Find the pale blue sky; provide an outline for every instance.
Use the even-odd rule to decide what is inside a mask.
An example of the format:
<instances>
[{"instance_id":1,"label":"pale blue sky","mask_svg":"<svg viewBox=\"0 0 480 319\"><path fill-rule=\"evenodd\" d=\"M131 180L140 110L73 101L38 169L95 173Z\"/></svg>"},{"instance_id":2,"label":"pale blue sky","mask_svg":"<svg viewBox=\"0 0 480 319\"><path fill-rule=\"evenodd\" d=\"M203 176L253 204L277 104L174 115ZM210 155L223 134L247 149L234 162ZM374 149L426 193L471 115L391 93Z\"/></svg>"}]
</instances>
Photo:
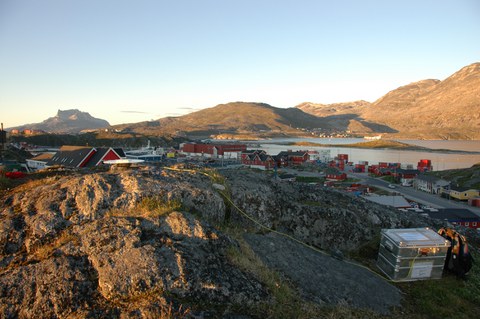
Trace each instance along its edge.
<instances>
[{"instance_id":1,"label":"pale blue sky","mask_svg":"<svg viewBox=\"0 0 480 319\"><path fill-rule=\"evenodd\" d=\"M130 0L0 0L0 119L6 127L41 121L56 114L57 110L77 108L115 124L155 119L171 115L179 115L203 108L233 101L265 102L277 107L292 107L306 101L321 103L345 102L362 99L373 101L399 86L427 78L444 79L464 66L480 61L480 0L329 1L251 0L234 1L222 0Z\"/></svg>"}]
</instances>

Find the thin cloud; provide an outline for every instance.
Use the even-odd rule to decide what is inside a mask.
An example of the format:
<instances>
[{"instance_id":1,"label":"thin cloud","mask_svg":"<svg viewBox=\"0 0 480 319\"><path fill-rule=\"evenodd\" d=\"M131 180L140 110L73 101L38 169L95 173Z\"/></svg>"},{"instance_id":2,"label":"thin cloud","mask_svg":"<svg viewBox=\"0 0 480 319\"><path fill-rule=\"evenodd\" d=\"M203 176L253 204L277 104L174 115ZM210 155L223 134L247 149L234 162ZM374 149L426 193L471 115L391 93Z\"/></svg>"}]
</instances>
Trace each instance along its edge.
<instances>
[{"instance_id":1,"label":"thin cloud","mask_svg":"<svg viewBox=\"0 0 480 319\"><path fill-rule=\"evenodd\" d=\"M127 110L123 110L125 111L121 111L119 112L126 113L141 114L152 114L148 112L139 111Z\"/></svg>"}]
</instances>

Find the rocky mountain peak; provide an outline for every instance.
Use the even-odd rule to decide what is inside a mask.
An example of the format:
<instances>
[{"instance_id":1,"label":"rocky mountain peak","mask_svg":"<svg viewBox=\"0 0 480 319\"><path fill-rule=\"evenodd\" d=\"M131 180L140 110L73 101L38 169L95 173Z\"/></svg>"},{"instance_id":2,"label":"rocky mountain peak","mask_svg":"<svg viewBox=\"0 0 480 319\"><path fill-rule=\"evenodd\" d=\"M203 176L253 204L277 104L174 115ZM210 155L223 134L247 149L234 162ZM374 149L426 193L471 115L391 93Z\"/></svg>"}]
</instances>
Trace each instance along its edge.
<instances>
[{"instance_id":1,"label":"rocky mountain peak","mask_svg":"<svg viewBox=\"0 0 480 319\"><path fill-rule=\"evenodd\" d=\"M39 130L54 133L62 133L77 134L84 130L90 130L108 127L111 125L105 120L93 117L89 113L81 111L77 109L71 109L67 110L58 110L56 115L47 119L40 123L27 124L16 128L21 130L28 129Z\"/></svg>"}]
</instances>

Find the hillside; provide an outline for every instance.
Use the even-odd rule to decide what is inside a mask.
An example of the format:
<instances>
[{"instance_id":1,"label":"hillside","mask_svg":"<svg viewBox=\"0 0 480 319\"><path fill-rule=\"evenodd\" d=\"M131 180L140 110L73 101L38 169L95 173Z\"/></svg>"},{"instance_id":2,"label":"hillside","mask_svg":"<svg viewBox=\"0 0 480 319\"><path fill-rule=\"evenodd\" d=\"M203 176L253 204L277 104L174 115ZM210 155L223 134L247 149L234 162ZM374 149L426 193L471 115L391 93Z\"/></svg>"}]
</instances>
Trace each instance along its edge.
<instances>
[{"instance_id":1,"label":"hillside","mask_svg":"<svg viewBox=\"0 0 480 319\"><path fill-rule=\"evenodd\" d=\"M329 104L321 104L306 102L296 106L298 108L305 112L322 118L326 122L342 130L353 132L364 135L378 132L395 133L396 131L384 125L377 123L375 123L362 117L361 114L365 112L371 105L371 103L362 100L350 102Z\"/></svg>"},{"instance_id":2,"label":"hillside","mask_svg":"<svg viewBox=\"0 0 480 319\"><path fill-rule=\"evenodd\" d=\"M476 63L463 68L443 81L430 80L417 82L391 92L373 103L372 107L361 114L366 118L392 127L408 137L434 137L448 139L464 138L471 139L480 139L480 63Z\"/></svg>"},{"instance_id":3,"label":"hillside","mask_svg":"<svg viewBox=\"0 0 480 319\"><path fill-rule=\"evenodd\" d=\"M452 185L463 188L467 188L480 189L480 163L479 163L469 168L446 170L428 173L449 181L451 181Z\"/></svg>"},{"instance_id":4,"label":"hillside","mask_svg":"<svg viewBox=\"0 0 480 319\"><path fill-rule=\"evenodd\" d=\"M21 130L28 129L41 131L58 134L76 134L86 130L92 130L109 127L111 125L105 120L92 117L88 112L83 112L77 109L71 109L69 110L58 110L57 115L49 118L40 123L35 123L23 125L18 127L10 128L11 129L17 129Z\"/></svg>"},{"instance_id":5,"label":"hillside","mask_svg":"<svg viewBox=\"0 0 480 319\"><path fill-rule=\"evenodd\" d=\"M263 103L235 102L233 103L221 104L214 107L201 110L184 116L164 118L155 121L121 125L115 126L116 130L131 131L144 134L173 134L194 137L201 137L205 138L214 135L232 135L261 136L266 137L284 135L294 135L303 134L301 128L305 128L309 129L323 127L331 128L330 124L324 120L295 108L284 109L274 107Z\"/></svg>"},{"instance_id":6,"label":"hillside","mask_svg":"<svg viewBox=\"0 0 480 319\"><path fill-rule=\"evenodd\" d=\"M359 134L384 133L390 137L419 138L460 139L480 139L480 63L475 63L461 69L443 81L430 79L411 83L391 91L371 104L361 101L357 102L325 105L309 103L302 103L296 107L317 116L326 116L337 119L337 123L343 128Z\"/></svg>"},{"instance_id":7,"label":"hillside","mask_svg":"<svg viewBox=\"0 0 480 319\"><path fill-rule=\"evenodd\" d=\"M447 318L472 318L476 312L478 274L472 272L472 283L459 284L456 278L447 276L439 281L393 284L375 272L375 260L378 253L380 231L385 228L440 227L443 223L411 212L401 212L332 190L301 183L283 183L264 173L249 170L197 171L180 167L156 168L45 172L32 175L25 181L0 193L0 283L3 292L0 296L0 318L296 318L428 318L430 306ZM228 193L220 192L218 186L227 187ZM458 302L459 293L465 296ZM253 224L252 219L264 225Z\"/></svg>"}]
</instances>

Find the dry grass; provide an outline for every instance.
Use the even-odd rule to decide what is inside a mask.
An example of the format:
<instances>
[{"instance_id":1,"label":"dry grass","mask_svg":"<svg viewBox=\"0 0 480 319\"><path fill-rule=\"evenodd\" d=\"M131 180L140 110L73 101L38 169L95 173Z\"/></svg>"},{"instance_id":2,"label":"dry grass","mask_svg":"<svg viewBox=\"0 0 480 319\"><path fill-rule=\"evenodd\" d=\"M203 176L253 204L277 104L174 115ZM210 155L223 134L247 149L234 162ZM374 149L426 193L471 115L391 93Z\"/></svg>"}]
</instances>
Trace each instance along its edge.
<instances>
[{"instance_id":1,"label":"dry grass","mask_svg":"<svg viewBox=\"0 0 480 319\"><path fill-rule=\"evenodd\" d=\"M76 235L75 235L68 229L66 229L57 237L51 242L43 245L39 247L35 250L31 256L31 259L36 260L44 260L50 258L57 249L61 247L70 242L78 243L78 239Z\"/></svg>"},{"instance_id":2,"label":"dry grass","mask_svg":"<svg viewBox=\"0 0 480 319\"><path fill-rule=\"evenodd\" d=\"M112 208L106 213L106 216L115 217L158 217L166 215L172 212L182 210L182 205L181 200L177 199L170 200L166 200L160 196L148 196L142 198L140 202L133 208L130 209Z\"/></svg>"}]
</instances>

